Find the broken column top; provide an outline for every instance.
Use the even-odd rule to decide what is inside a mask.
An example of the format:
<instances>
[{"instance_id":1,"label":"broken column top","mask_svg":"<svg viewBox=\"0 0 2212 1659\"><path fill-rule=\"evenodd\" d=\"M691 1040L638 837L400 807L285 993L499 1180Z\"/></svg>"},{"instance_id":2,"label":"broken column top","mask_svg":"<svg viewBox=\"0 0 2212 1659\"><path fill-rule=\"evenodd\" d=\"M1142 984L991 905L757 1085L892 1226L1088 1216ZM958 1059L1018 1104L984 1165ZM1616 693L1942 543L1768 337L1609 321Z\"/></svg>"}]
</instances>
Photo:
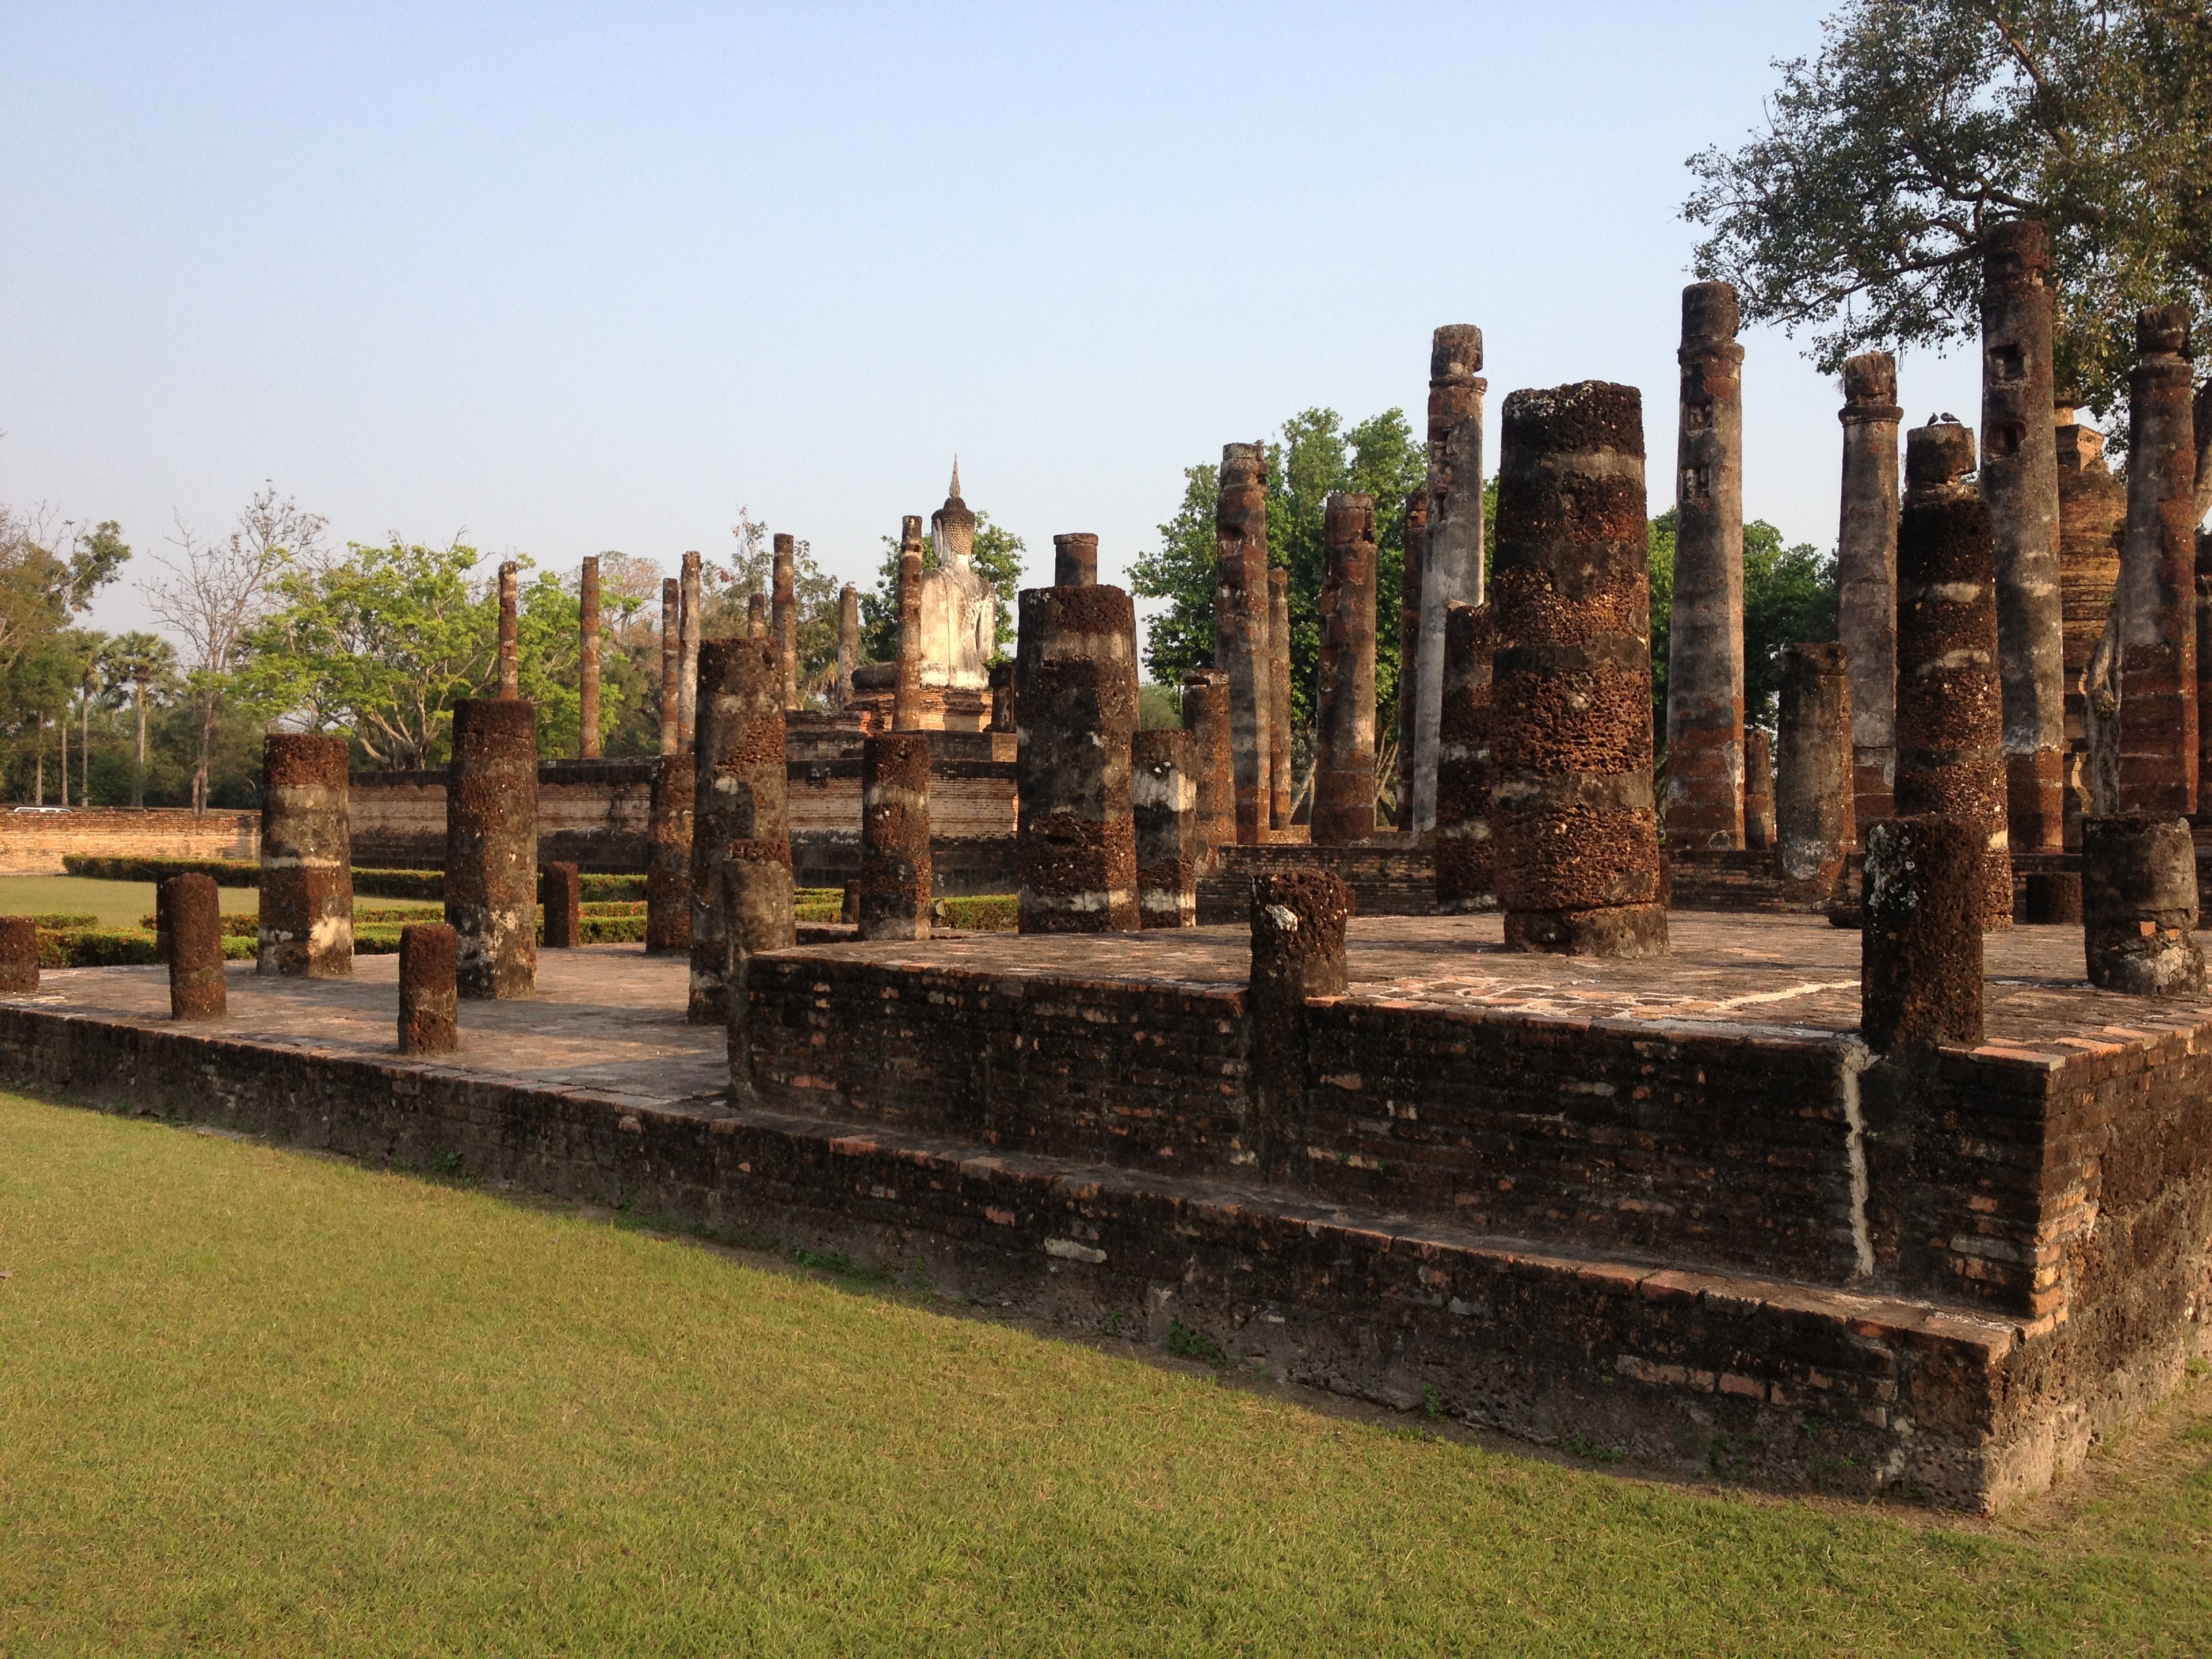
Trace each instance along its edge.
<instances>
[{"instance_id":1,"label":"broken column top","mask_svg":"<svg viewBox=\"0 0 2212 1659\"><path fill-rule=\"evenodd\" d=\"M1431 386L1467 381L1480 372L1484 366L1483 337L1480 327L1471 325L1449 325L1437 327L1433 332L1431 371Z\"/></svg>"},{"instance_id":2,"label":"broken column top","mask_svg":"<svg viewBox=\"0 0 2212 1659\"><path fill-rule=\"evenodd\" d=\"M1517 390L1508 394L1504 404L1504 419L1519 430L1522 447L1528 452L1610 452L1642 459L1644 453L1640 391L1638 387L1601 381L1585 381L1553 388ZM1501 471L1501 490L1506 485Z\"/></svg>"},{"instance_id":3,"label":"broken column top","mask_svg":"<svg viewBox=\"0 0 2212 1659\"><path fill-rule=\"evenodd\" d=\"M2003 222L1991 228L1984 238L1984 289L1985 309L1990 290L2023 284L2050 286L2051 246L2047 226L2040 221L2018 220Z\"/></svg>"},{"instance_id":4,"label":"broken column top","mask_svg":"<svg viewBox=\"0 0 2212 1659\"><path fill-rule=\"evenodd\" d=\"M2143 356L2172 355L2191 357L2191 309L2185 303L2142 308L2136 314L2137 353Z\"/></svg>"},{"instance_id":5,"label":"broken column top","mask_svg":"<svg viewBox=\"0 0 2212 1659\"><path fill-rule=\"evenodd\" d=\"M1736 290L1726 282L1711 281L1688 284L1682 291L1682 331L1685 343L1735 341L1740 325L1740 309Z\"/></svg>"},{"instance_id":6,"label":"broken column top","mask_svg":"<svg viewBox=\"0 0 2212 1659\"><path fill-rule=\"evenodd\" d=\"M790 556L794 553L795 544L794 535L785 532L775 532L772 543L774 553L777 556Z\"/></svg>"},{"instance_id":7,"label":"broken column top","mask_svg":"<svg viewBox=\"0 0 2212 1659\"><path fill-rule=\"evenodd\" d=\"M1055 586L1086 586L1097 584L1098 536L1086 532L1054 534Z\"/></svg>"},{"instance_id":8,"label":"broken column top","mask_svg":"<svg viewBox=\"0 0 2212 1659\"><path fill-rule=\"evenodd\" d=\"M1889 419L1901 418L1902 411L1897 405L1897 374L1894 358L1889 353L1875 352L1854 356L1843 364L1842 378L1846 404L1842 417L1867 416L1880 410Z\"/></svg>"},{"instance_id":9,"label":"broken column top","mask_svg":"<svg viewBox=\"0 0 2212 1659\"><path fill-rule=\"evenodd\" d=\"M1975 471L1978 461L1975 429L1956 422L1945 422L1912 429L1906 434L1906 476L1908 487L1914 489L1956 489L1964 476Z\"/></svg>"},{"instance_id":10,"label":"broken column top","mask_svg":"<svg viewBox=\"0 0 2212 1659\"><path fill-rule=\"evenodd\" d=\"M1219 483L1224 492L1232 488L1254 486L1264 483L1265 451L1263 443L1231 443L1224 445Z\"/></svg>"}]
</instances>

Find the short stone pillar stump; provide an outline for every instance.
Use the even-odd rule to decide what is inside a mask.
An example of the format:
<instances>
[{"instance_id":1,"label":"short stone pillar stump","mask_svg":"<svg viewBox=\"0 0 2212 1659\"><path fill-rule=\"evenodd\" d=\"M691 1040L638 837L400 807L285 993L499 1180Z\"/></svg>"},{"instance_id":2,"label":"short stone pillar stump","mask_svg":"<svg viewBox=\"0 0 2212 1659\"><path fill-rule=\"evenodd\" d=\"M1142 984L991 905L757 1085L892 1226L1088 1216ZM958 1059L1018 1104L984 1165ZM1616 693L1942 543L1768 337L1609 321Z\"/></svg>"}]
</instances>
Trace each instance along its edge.
<instances>
[{"instance_id":1,"label":"short stone pillar stump","mask_svg":"<svg viewBox=\"0 0 2212 1659\"><path fill-rule=\"evenodd\" d=\"M2100 988L2146 996L2197 995L2205 989L2205 963L2193 936L2200 911L2193 844L2188 823L2180 817L2092 815L2083 820L2081 902L2087 977Z\"/></svg>"},{"instance_id":2,"label":"short stone pillar stump","mask_svg":"<svg viewBox=\"0 0 2212 1659\"><path fill-rule=\"evenodd\" d=\"M349 976L353 969L353 910L347 740L341 736L305 733L271 733L264 740L257 973L319 978Z\"/></svg>"},{"instance_id":3,"label":"short stone pillar stump","mask_svg":"<svg viewBox=\"0 0 2212 1659\"><path fill-rule=\"evenodd\" d=\"M1882 821L1869 829L1865 865L1862 952L1862 1037L1875 1054L1942 1045L1977 1046L1983 1041L1983 953L1980 882L1989 831L1984 819L1930 815Z\"/></svg>"},{"instance_id":4,"label":"short stone pillar stump","mask_svg":"<svg viewBox=\"0 0 2212 1659\"><path fill-rule=\"evenodd\" d=\"M458 933L453 927L441 923L417 923L404 926L400 933L398 1044L401 1054L421 1055L452 1053L458 1048Z\"/></svg>"},{"instance_id":5,"label":"short stone pillar stump","mask_svg":"<svg viewBox=\"0 0 2212 1659\"><path fill-rule=\"evenodd\" d=\"M198 872L168 877L161 885L166 891L169 932L168 959L173 1018L179 1021L218 1020L227 1013L227 990L223 961L219 890L212 878Z\"/></svg>"},{"instance_id":6,"label":"short stone pillar stump","mask_svg":"<svg viewBox=\"0 0 2212 1659\"><path fill-rule=\"evenodd\" d=\"M542 866L540 873L540 902L543 908L543 945L547 948L574 949L582 945L582 903L580 872L575 864L568 862L551 862Z\"/></svg>"},{"instance_id":7,"label":"short stone pillar stump","mask_svg":"<svg viewBox=\"0 0 2212 1659\"><path fill-rule=\"evenodd\" d=\"M30 916L0 916L0 996L27 996L38 992L40 974L36 923Z\"/></svg>"},{"instance_id":8,"label":"short stone pillar stump","mask_svg":"<svg viewBox=\"0 0 2212 1659\"><path fill-rule=\"evenodd\" d=\"M526 998L533 992L537 948L537 751L534 704L520 701L464 700L454 706L453 756L447 793L447 850L444 881L445 919L457 933L459 994L477 1000Z\"/></svg>"}]
</instances>

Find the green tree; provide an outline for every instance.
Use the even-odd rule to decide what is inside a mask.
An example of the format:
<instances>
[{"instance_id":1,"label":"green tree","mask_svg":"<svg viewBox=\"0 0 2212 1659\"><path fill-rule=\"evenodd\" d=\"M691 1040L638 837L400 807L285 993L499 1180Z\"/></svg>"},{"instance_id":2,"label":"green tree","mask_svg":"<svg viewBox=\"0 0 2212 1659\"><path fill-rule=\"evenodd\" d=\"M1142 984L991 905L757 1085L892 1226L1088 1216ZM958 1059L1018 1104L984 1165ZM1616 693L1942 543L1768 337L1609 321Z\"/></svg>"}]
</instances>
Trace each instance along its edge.
<instances>
[{"instance_id":1,"label":"green tree","mask_svg":"<svg viewBox=\"0 0 2212 1659\"><path fill-rule=\"evenodd\" d=\"M820 568L806 539L794 538L793 554L798 674L802 701L823 700L835 680L842 583ZM742 507L738 525L732 528L738 550L728 565L702 568L702 580L710 594L702 603L702 629L707 637L738 635L746 632L750 597L758 592L768 604L773 598L773 540L764 523L752 520Z\"/></svg>"},{"instance_id":2,"label":"green tree","mask_svg":"<svg viewBox=\"0 0 2212 1659\"><path fill-rule=\"evenodd\" d=\"M1698 274L1735 283L1749 319L1813 329L1816 361L1832 372L1853 351L1972 337L1978 325L1979 257L1984 233L2004 219L2039 218L2051 226L2060 283L2057 347L2060 388L2104 415L2124 398L2136 307L2175 300L2212 309L2212 9L2201 0L1849 0L1825 25L1818 58L1785 60L1762 128L1735 150L1708 148L1688 162L1698 182L1683 213L1711 231L1697 252Z\"/></svg>"}]
</instances>

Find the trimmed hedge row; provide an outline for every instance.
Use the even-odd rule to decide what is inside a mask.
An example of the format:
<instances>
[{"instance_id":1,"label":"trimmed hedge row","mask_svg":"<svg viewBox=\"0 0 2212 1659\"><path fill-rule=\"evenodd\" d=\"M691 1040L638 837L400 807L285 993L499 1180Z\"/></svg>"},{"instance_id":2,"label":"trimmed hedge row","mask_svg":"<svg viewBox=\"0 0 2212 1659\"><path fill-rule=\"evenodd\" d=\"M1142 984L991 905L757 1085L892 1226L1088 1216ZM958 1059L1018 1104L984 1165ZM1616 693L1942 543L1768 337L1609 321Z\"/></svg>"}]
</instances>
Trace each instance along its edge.
<instances>
[{"instance_id":1,"label":"trimmed hedge row","mask_svg":"<svg viewBox=\"0 0 2212 1659\"><path fill-rule=\"evenodd\" d=\"M41 929L36 933L41 969L157 964L154 933L149 929L104 929L95 928ZM222 941L225 960L252 960L258 953L258 938L226 933Z\"/></svg>"},{"instance_id":2,"label":"trimmed hedge row","mask_svg":"<svg viewBox=\"0 0 2212 1659\"><path fill-rule=\"evenodd\" d=\"M259 865L252 861L119 857L102 855L64 854L64 870L70 875L119 881L155 882L181 873L206 873L221 886L258 888ZM439 871L357 868L353 872L356 896L442 901L443 873ZM582 874L582 896L588 902L644 902L647 877L641 872Z\"/></svg>"}]
</instances>

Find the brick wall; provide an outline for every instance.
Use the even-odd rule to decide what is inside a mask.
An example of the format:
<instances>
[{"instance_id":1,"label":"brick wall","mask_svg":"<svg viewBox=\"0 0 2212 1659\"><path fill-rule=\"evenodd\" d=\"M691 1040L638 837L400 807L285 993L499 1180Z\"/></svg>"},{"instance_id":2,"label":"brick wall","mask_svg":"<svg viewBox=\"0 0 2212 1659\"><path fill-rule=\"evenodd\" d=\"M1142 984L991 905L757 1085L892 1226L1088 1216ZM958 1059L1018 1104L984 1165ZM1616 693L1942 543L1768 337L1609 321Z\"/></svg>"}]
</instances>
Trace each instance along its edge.
<instances>
[{"instance_id":1,"label":"brick wall","mask_svg":"<svg viewBox=\"0 0 2212 1659\"><path fill-rule=\"evenodd\" d=\"M1244 923L1249 918L1251 879L1257 875L1309 868L1331 870L1352 887L1357 915L1435 915L1435 880L1433 849L1395 845L1387 833L1368 846L1315 848L1305 845L1225 846L1218 850L1216 869L1198 882L1198 922L1202 926Z\"/></svg>"},{"instance_id":2,"label":"brick wall","mask_svg":"<svg viewBox=\"0 0 2212 1659\"><path fill-rule=\"evenodd\" d=\"M63 874L64 854L200 859L253 859L258 857L259 813L222 811L196 814L187 809L96 809L15 812L0 809L0 875Z\"/></svg>"}]
</instances>

